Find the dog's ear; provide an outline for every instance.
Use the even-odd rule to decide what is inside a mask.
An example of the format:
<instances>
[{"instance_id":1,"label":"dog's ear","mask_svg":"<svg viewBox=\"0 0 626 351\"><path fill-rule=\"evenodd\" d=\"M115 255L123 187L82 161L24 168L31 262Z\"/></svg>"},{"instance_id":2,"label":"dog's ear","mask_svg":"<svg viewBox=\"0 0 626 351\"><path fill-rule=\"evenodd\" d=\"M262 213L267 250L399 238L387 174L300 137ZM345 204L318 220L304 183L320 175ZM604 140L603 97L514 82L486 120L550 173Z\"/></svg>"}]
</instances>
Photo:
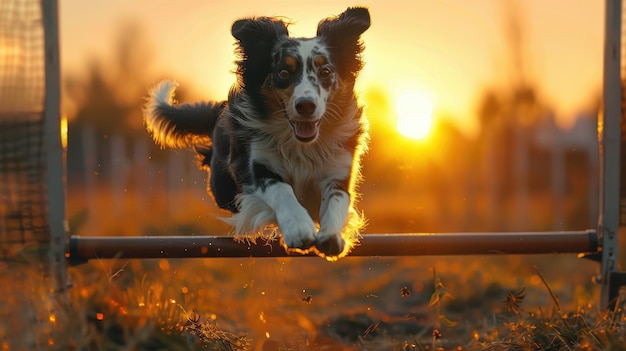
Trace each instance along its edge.
<instances>
[{"instance_id":1,"label":"dog's ear","mask_svg":"<svg viewBox=\"0 0 626 351\"><path fill-rule=\"evenodd\" d=\"M272 67L272 49L279 39L284 36L288 36L287 24L281 20L275 18L265 17L256 18L240 19L233 23L231 30L232 35L238 42L238 47L237 52L239 57L237 61L237 71L240 85L245 89L249 91L258 91L261 87Z\"/></svg>"},{"instance_id":2,"label":"dog's ear","mask_svg":"<svg viewBox=\"0 0 626 351\"><path fill-rule=\"evenodd\" d=\"M362 67L362 63L360 55L363 49L363 45L360 39L361 34L369 28L371 23L368 9L363 7L351 7L338 16L324 19L318 25L317 32L317 36L322 37L329 46L331 52L338 56L335 63L340 65L340 75L342 70L344 74L349 73L354 78Z\"/></svg>"},{"instance_id":3,"label":"dog's ear","mask_svg":"<svg viewBox=\"0 0 626 351\"><path fill-rule=\"evenodd\" d=\"M367 30L370 26L370 15L368 9L363 7L350 7L343 13L337 16L324 19L318 24L317 35L322 36L326 38L346 41L347 40L358 40L361 34Z\"/></svg>"},{"instance_id":4,"label":"dog's ear","mask_svg":"<svg viewBox=\"0 0 626 351\"><path fill-rule=\"evenodd\" d=\"M232 35L239 41L240 45L246 49L251 45L271 43L272 44L276 41L279 36L288 35L287 26L285 22L277 18L263 17L253 18L240 19L234 22L231 29Z\"/></svg>"}]
</instances>

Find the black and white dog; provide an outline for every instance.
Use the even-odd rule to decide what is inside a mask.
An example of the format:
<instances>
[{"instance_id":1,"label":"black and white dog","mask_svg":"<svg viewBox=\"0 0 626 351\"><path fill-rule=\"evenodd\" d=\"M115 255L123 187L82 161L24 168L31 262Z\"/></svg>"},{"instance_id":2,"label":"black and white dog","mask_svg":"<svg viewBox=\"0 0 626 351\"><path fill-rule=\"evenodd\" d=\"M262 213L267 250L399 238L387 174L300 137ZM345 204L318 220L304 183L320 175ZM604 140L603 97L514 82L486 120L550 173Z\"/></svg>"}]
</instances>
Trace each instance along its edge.
<instances>
[{"instance_id":1,"label":"black and white dog","mask_svg":"<svg viewBox=\"0 0 626 351\"><path fill-rule=\"evenodd\" d=\"M227 101L175 104L173 97L176 83L165 81L154 87L144 108L145 124L156 142L165 147L193 147L199 156L201 167L210 172L209 186L217 205L235 214L227 220L233 225L236 237L253 238L277 226L286 250L304 253L313 249L318 255L332 259L345 255L356 242L364 219L353 206L357 197L355 187L360 175L360 159L368 141L367 124L354 92L355 80L362 66L361 54L363 47L360 35L370 27L369 10L354 6L338 16L322 20L318 25L316 38L294 38L289 36L287 24L279 18L268 17L248 18L235 21L231 31L238 44L237 81L229 93Z\"/></svg>"}]
</instances>

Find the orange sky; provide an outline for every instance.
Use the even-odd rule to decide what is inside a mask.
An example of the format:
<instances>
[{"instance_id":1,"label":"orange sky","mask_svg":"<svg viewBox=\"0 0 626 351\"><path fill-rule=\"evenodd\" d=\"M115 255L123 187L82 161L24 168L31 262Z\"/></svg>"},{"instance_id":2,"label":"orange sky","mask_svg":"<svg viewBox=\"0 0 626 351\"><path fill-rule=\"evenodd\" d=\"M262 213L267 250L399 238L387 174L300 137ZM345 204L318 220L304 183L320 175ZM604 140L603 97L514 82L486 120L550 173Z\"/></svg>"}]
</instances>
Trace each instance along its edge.
<instances>
[{"instance_id":1,"label":"orange sky","mask_svg":"<svg viewBox=\"0 0 626 351\"><path fill-rule=\"evenodd\" d=\"M65 0L60 2L61 57L63 72L78 72L88 59L98 57L105 61L111 57L112 43L123 21L137 21L143 28L152 48L153 62L146 66L146 76L158 79L165 71L181 82L190 82L209 99L223 99L233 81L233 39L230 35L230 25L238 17L258 15L282 15L297 21L290 29L293 35L314 36L316 24L321 18L340 13L348 6L357 4L369 6L372 17L372 26L364 36L366 65L359 80L359 89L381 88L393 96L407 90L417 90L433 100L435 112L453 118L464 132L475 132L475 104L486 86L501 86L511 81L509 47L504 30L504 0L397 0L348 2L341 0L319 0L309 3L301 1L217 1L195 0L174 1L166 0ZM588 106L601 87L603 17L604 2L593 0L525 0L516 2L524 29L523 42L526 57L526 74L536 85L549 104L555 108L559 122L565 126L577 112Z\"/></svg>"}]
</instances>

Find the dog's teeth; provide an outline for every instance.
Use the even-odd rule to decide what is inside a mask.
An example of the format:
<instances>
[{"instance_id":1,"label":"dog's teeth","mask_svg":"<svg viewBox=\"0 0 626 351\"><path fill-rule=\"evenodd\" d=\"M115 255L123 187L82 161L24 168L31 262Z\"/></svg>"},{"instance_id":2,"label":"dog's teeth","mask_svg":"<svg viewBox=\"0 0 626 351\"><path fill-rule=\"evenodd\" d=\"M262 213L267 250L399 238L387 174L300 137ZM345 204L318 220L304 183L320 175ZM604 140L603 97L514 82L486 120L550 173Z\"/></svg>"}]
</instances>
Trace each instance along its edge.
<instances>
[{"instance_id":1,"label":"dog's teeth","mask_svg":"<svg viewBox=\"0 0 626 351\"><path fill-rule=\"evenodd\" d=\"M295 132L298 137L305 138L309 138L314 137L317 132L317 128L315 123L313 122L296 122L295 125Z\"/></svg>"}]
</instances>

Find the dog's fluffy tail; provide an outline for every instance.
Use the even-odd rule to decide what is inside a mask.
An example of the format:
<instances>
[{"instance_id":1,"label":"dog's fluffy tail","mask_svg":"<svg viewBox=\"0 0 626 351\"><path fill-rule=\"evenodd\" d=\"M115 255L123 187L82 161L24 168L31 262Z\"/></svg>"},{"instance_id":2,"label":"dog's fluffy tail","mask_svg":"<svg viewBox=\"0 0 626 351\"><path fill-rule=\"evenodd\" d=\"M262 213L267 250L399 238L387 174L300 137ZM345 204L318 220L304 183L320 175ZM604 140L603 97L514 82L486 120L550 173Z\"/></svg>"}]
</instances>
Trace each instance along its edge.
<instances>
[{"instance_id":1,"label":"dog's fluffy tail","mask_svg":"<svg viewBox=\"0 0 626 351\"><path fill-rule=\"evenodd\" d=\"M219 115L225 106L225 102L203 102L175 104L174 97L174 92L178 84L171 81L162 81L151 89L143 111L146 128L151 134L156 143L164 147L177 148L194 146L198 138L203 139L210 138Z\"/></svg>"}]
</instances>

